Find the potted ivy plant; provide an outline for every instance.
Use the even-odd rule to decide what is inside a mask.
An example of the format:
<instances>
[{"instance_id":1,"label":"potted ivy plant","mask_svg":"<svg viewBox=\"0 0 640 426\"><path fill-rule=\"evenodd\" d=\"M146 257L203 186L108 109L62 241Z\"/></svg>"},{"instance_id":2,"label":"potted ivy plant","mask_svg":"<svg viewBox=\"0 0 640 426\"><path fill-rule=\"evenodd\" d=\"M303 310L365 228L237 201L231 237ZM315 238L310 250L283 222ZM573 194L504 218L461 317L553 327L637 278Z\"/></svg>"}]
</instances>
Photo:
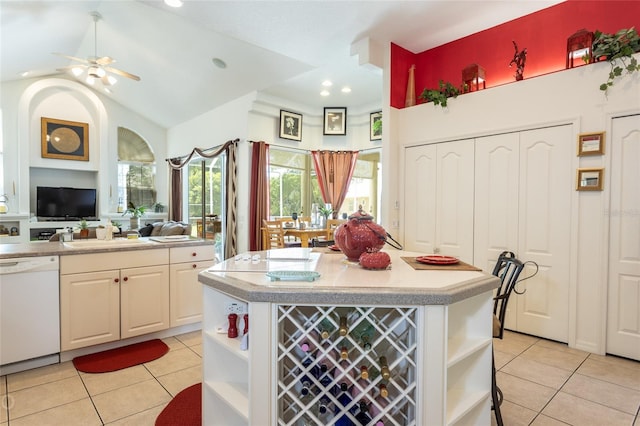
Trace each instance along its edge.
<instances>
[{"instance_id":1,"label":"potted ivy plant","mask_svg":"<svg viewBox=\"0 0 640 426\"><path fill-rule=\"evenodd\" d=\"M630 74L640 70L640 66L637 59L632 56L635 53L640 51L640 37L633 26L629 29L622 29L614 34L604 33L598 30L595 31L592 53L592 56L595 61L602 60L607 60L610 64L611 68L606 82L600 85L600 89L606 93L608 88L612 86L616 78L623 76L623 73ZM587 61L592 58L586 58Z\"/></svg>"},{"instance_id":2,"label":"potted ivy plant","mask_svg":"<svg viewBox=\"0 0 640 426\"><path fill-rule=\"evenodd\" d=\"M460 94L461 90L449 82L445 82L440 79L439 84L437 89L433 89L425 88L418 97L426 102L433 102L434 106L439 105L444 108L447 107L447 102L450 97L456 98Z\"/></svg>"},{"instance_id":3,"label":"potted ivy plant","mask_svg":"<svg viewBox=\"0 0 640 426\"><path fill-rule=\"evenodd\" d=\"M128 207L123 214L123 216L130 215L130 229L139 229L139 219L144 215L147 210L145 206L141 205L136 207L132 202L128 202Z\"/></svg>"}]
</instances>

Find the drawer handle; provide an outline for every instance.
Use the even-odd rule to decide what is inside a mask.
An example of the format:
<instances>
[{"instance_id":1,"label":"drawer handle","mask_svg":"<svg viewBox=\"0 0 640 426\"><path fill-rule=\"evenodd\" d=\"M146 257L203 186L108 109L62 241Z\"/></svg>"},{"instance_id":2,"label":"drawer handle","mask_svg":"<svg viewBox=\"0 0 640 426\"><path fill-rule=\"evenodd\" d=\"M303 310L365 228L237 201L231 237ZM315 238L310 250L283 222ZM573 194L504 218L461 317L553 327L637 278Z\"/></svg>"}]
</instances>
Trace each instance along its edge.
<instances>
[{"instance_id":1,"label":"drawer handle","mask_svg":"<svg viewBox=\"0 0 640 426\"><path fill-rule=\"evenodd\" d=\"M196 269L194 268L197 268L197 266L198 265L194 264L193 263L192 268Z\"/></svg>"},{"instance_id":2,"label":"drawer handle","mask_svg":"<svg viewBox=\"0 0 640 426\"><path fill-rule=\"evenodd\" d=\"M115 283L119 283L119 278L115 278L114 281Z\"/></svg>"},{"instance_id":3,"label":"drawer handle","mask_svg":"<svg viewBox=\"0 0 640 426\"><path fill-rule=\"evenodd\" d=\"M198 253L194 252L192 254L193 257L197 256L197 254Z\"/></svg>"},{"instance_id":4,"label":"drawer handle","mask_svg":"<svg viewBox=\"0 0 640 426\"><path fill-rule=\"evenodd\" d=\"M124 282L128 281L128 277L124 277L123 280L124 281L126 281Z\"/></svg>"}]
</instances>

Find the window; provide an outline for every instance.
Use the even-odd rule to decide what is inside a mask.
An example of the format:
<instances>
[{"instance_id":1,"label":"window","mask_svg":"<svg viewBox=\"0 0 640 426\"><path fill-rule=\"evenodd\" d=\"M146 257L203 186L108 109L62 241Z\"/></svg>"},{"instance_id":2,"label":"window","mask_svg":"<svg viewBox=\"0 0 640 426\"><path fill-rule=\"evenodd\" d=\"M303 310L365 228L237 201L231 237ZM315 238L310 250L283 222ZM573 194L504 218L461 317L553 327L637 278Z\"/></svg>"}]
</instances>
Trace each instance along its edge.
<instances>
[{"instance_id":1,"label":"window","mask_svg":"<svg viewBox=\"0 0 640 426\"><path fill-rule=\"evenodd\" d=\"M155 158L151 149L145 140L136 133L123 127L118 127L118 211L124 211L130 203L140 206L152 207L156 202L155 176L156 172Z\"/></svg>"},{"instance_id":2,"label":"window","mask_svg":"<svg viewBox=\"0 0 640 426\"><path fill-rule=\"evenodd\" d=\"M293 151L271 147L269 151L270 211L270 217L289 216L294 212L306 216L310 216L312 204L324 204L321 194L310 154L305 152ZM379 217L379 209L378 205L379 193L380 154L378 150L359 154L356 166L346 199L341 208L338 216L348 215L357 210L359 205L375 217Z\"/></svg>"}]
</instances>

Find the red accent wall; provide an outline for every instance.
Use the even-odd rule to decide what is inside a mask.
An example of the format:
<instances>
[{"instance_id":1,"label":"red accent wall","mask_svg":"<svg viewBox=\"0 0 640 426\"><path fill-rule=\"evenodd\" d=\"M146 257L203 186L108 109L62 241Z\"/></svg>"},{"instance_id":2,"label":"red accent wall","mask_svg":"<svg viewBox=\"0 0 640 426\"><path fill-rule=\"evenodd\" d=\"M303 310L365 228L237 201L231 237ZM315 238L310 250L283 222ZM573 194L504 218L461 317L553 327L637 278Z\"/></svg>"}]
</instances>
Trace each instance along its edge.
<instances>
[{"instance_id":1,"label":"red accent wall","mask_svg":"<svg viewBox=\"0 0 640 426\"><path fill-rule=\"evenodd\" d=\"M611 33L623 28L635 27L640 30L640 1L594 0L570 0L423 52L415 54L395 44L391 43L391 85L390 102L392 107L404 109L409 66L416 64L415 79L416 97L426 88L436 88L440 79L458 85L462 83L461 71L469 64L478 63L486 69L486 88L515 81L515 68L510 68L509 64L515 53L512 40L516 42L519 50L528 49L524 75L525 79L565 69L566 44L568 37L583 28Z\"/></svg>"}]
</instances>

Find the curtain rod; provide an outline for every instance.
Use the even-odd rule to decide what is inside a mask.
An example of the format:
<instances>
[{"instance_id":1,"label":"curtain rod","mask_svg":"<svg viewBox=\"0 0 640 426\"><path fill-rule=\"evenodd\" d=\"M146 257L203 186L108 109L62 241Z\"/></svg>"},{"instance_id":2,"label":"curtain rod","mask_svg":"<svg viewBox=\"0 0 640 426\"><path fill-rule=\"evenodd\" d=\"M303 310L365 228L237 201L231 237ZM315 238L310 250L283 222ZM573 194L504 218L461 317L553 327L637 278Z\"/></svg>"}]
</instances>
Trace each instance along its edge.
<instances>
[{"instance_id":1,"label":"curtain rod","mask_svg":"<svg viewBox=\"0 0 640 426\"><path fill-rule=\"evenodd\" d=\"M303 152L309 154L313 151L317 150L310 150L304 149L285 146L269 144L269 143L262 141L247 141L250 143L257 143L262 142L266 143L271 147L283 150ZM360 153L366 153L381 150L381 147L370 148L357 151ZM319 151L332 151L330 150L324 150L320 149ZM337 150L340 151L347 151L345 150Z\"/></svg>"}]
</instances>

